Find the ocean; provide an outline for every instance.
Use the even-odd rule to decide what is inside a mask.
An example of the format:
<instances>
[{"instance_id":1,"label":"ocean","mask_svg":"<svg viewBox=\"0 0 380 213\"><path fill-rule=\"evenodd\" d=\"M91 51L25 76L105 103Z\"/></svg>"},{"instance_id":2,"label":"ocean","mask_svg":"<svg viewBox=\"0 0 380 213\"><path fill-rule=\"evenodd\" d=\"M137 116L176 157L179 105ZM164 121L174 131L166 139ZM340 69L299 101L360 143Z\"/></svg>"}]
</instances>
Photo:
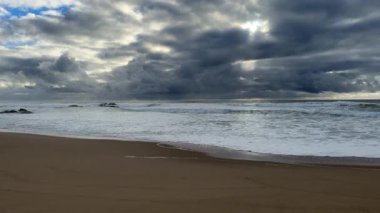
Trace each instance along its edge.
<instances>
[{"instance_id":1,"label":"ocean","mask_svg":"<svg viewBox=\"0 0 380 213\"><path fill-rule=\"evenodd\" d=\"M256 153L309 156L360 157L380 158L380 101L230 101L196 102L124 101L117 103L119 107L113 108L98 106L100 102L29 102L0 102L0 111L12 109L26 108L34 113L30 114L0 114L0 129L3 131L92 138L104 138L132 140L161 141L181 144L185 143L216 146L236 150ZM68 107L72 104L77 104L83 107Z\"/></svg>"}]
</instances>

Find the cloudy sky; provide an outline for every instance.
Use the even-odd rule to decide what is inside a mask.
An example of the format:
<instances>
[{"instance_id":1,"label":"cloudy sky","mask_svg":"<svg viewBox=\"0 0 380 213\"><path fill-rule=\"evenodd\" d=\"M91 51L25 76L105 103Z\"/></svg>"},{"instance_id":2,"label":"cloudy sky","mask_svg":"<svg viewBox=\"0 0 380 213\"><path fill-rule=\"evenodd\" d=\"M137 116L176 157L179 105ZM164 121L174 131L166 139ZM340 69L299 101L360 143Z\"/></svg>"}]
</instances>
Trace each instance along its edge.
<instances>
[{"instance_id":1,"label":"cloudy sky","mask_svg":"<svg viewBox=\"0 0 380 213\"><path fill-rule=\"evenodd\" d=\"M320 97L343 98L380 98L380 1L376 0L181 0L42 0L0 0L0 99L86 98L122 99L137 98L145 99L156 98L313 98Z\"/></svg>"}]
</instances>

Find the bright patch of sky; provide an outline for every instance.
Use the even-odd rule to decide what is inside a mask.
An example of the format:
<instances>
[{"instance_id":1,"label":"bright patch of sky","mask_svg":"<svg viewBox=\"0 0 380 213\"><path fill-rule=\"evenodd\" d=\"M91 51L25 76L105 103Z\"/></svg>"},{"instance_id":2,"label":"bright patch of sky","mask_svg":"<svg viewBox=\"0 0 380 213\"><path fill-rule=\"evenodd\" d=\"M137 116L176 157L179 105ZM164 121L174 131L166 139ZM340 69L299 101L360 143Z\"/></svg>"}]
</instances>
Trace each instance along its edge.
<instances>
[{"instance_id":1,"label":"bright patch of sky","mask_svg":"<svg viewBox=\"0 0 380 213\"><path fill-rule=\"evenodd\" d=\"M7 41L1 42L1 45L5 47L10 49L24 46L31 46L35 44L37 42L34 40L32 41Z\"/></svg>"},{"instance_id":2,"label":"bright patch of sky","mask_svg":"<svg viewBox=\"0 0 380 213\"><path fill-rule=\"evenodd\" d=\"M56 11L56 14L62 14L67 13L70 9L71 6L62 6L54 8L42 7L37 8L25 7L15 7L3 6L3 8L2 9L6 11L0 13L5 15L2 16L2 18L9 19L14 18L18 18L26 16L30 14L39 15L43 15L50 14L46 12Z\"/></svg>"},{"instance_id":3,"label":"bright patch of sky","mask_svg":"<svg viewBox=\"0 0 380 213\"><path fill-rule=\"evenodd\" d=\"M4 20L17 19L25 17L34 16L60 16L68 12L74 5L72 1L6 1L0 0L0 20ZM0 45L9 49L28 46L32 46L36 44L35 40L9 40L0 42ZM36 4L38 3L45 2L45 4Z\"/></svg>"},{"instance_id":4,"label":"bright patch of sky","mask_svg":"<svg viewBox=\"0 0 380 213\"><path fill-rule=\"evenodd\" d=\"M41 7L55 8L65 6L78 4L78 1L76 0L0 0L0 5L16 8L43 8Z\"/></svg>"},{"instance_id":5,"label":"bright patch of sky","mask_svg":"<svg viewBox=\"0 0 380 213\"><path fill-rule=\"evenodd\" d=\"M0 17L4 16L9 15L9 12L5 9L0 6Z\"/></svg>"}]
</instances>

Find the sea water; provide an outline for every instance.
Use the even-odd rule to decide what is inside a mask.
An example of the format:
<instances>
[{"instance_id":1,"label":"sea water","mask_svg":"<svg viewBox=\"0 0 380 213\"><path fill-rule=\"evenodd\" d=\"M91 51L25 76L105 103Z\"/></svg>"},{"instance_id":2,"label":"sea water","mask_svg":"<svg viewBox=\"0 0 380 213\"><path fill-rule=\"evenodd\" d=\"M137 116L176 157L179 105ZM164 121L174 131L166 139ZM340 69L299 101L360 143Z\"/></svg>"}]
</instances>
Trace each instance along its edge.
<instances>
[{"instance_id":1,"label":"sea water","mask_svg":"<svg viewBox=\"0 0 380 213\"><path fill-rule=\"evenodd\" d=\"M62 102L58 103L38 102L27 103L15 102L0 102L0 111L11 109L26 108L35 113L31 114L0 114L0 129L4 131L11 131L55 135L63 135L70 136L165 141L177 143L188 143L217 146L237 150L264 153L292 155L373 157L380 158L380 102L376 101L234 101L200 102L190 102L126 101L118 103L118 108L99 107L99 102L75 103ZM83 107L67 107L71 104L78 104Z\"/></svg>"}]
</instances>

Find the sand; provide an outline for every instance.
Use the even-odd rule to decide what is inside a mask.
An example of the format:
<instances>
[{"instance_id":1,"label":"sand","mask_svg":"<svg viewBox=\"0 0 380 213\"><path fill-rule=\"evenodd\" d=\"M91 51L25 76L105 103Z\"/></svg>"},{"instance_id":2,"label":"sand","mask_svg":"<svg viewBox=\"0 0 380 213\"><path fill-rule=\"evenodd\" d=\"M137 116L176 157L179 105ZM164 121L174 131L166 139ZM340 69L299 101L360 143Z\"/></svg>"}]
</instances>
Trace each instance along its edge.
<instances>
[{"instance_id":1,"label":"sand","mask_svg":"<svg viewBox=\"0 0 380 213\"><path fill-rule=\"evenodd\" d=\"M154 143L101 140L77 139L10 133L0 133L0 213L37 213L114 212L211 212L287 212L291 213L336 212L348 213L353 212L380 212L380 167L297 165L222 159L210 157L201 153L161 147Z\"/></svg>"}]
</instances>

